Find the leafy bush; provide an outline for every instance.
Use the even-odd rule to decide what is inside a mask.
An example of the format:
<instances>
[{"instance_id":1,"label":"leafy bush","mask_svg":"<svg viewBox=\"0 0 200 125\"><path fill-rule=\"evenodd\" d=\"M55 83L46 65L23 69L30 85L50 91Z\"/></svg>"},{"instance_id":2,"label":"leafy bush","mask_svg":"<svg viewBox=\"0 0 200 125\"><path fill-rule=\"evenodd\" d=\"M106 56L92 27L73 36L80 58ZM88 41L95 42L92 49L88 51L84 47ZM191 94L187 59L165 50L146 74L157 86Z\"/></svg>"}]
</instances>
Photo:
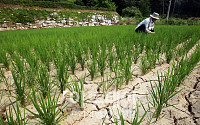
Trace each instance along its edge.
<instances>
[{"instance_id":1,"label":"leafy bush","mask_svg":"<svg viewBox=\"0 0 200 125\"><path fill-rule=\"evenodd\" d=\"M135 17L139 18L142 17L142 14L138 8L134 7L128 7L122 10L122 16L125 17Z\"/></svg>"}]
</instances>

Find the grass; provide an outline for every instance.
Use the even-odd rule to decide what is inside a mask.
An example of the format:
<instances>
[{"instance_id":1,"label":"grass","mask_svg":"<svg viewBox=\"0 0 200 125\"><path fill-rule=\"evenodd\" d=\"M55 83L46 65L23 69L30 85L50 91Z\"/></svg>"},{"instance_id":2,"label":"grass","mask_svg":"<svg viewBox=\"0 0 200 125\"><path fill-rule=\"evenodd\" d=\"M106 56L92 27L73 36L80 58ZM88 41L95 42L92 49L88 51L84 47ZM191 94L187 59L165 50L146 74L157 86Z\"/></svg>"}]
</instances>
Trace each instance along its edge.
<instances>
[{"instance_id":1,"label":"grass","mask_svg":"<svg viewBox=\"0 0 200 125\"><path fill-rule=\"evenodd\" d=\"M50 91L52 87L53 84L52 83L50 80L50 73L48 72L48 68L45 66L40 66L39 71L37 78L37 84L39 85L39 89L42 94L44 98L48 95L48 91Z\"/></svg>"},{"instance_id":2,"label":"grass","mask_svg":"<svg viewBox=\"0 0 200 125\"><path fill-rule=\"evenodd\" d=\"M177 88L177 84L173 82L171 78L170 79L169 75L158 75L158 83L155 82L153 85L152 82L150 82L151 86L151 90L150 88L149 93L152 99L151 102L149 99L149 103L153 106L155 110L153 116L154 117L156 117L156 121L159 117L160 119L160 116L162 109L167 107L171 105L167 105L169 100L181 91L182 90L176 91L175 90L176 86Z\"/></svg>"},{"instance_id":3,"label":"grass","mask_svg":"<svg viewBox=\"0 0 200 125\"><path fill-rule=\"evenodd\" d=\"M149 111L145 109L142 103L141 104L145 112L144 113L140 119L139 118L139 106L137 102L136 104L136 108L135 112L134 117L131 123L128 124L135 125L140 125L141 123L144 119L148 112ZM119 109L118 112L119 120L115 117L114 116L115 125L119 125L118 124L122 125L126 125L126 123L124 119L123 115L120 111L119 113Z\"/></svg>"},{"instance_id":4,"label":"grass","mask_svg":"<svg viewBox=\"0 0 200 125\"><path fill-rule=\"evenodd\" d=\"M34 112L27 108L26 109L26 110L39 119L38 124L52 125L56 125L64 119L65 119L68 114L63 113L63 110L68 106L66 105L62 107L57 108L59 96L59 94L57 98L56 96L57 91L56 90L53 94L53 98L52 96L51 98L50 91L47 92L47 99L44 98L42 93L39 93L39 95L36 95L36 93L34 89L32 89L32 94L28 94L28 96L37 112L37 113Z\"/></svg>"},{"instance_id":5,"label":"grass","mask_svg":"<svg viewBox=\"0 0 200 125\"><path fill-rule=\"evenodd\" d=\"M84 111L84 90L83 92L84 88L85 77L82 77L79 82L75 79L70 83L71 82L67 83L67 87L69 91L73 94L73 97L72 97L74 101L76 101L79 105L82 111L83 109Z\"/></svg>"},{"instance_id":6,"label":"grass","mask_svg":"<svg viewBox=\"0 0 200 125\"><path fill-rule=\"evenodd\" d=\"M112 85L115 85L117 91L124 83L128 84L132 76L132 72L131 68L133 64L141 65L141 70L143 74L146 74L148 70L155 68L157 60L159 63L160 61L159 55L166 55L166 58L162 60L169 63L176 58L178 62L174 66L169 75L164 78L160 78L160 83L151 83L153 87L158 86L150 91L152 97L154 98L152 104L156 110L155 117L159 117L159 114L166 105L168 98L170 98L176 89L175 86L181 84L182 80L188 75L199 61L199 46L190 57L179 58L179 56L185 55L196 43L199 39L200 33L199 26L156 26L156 34L138 34L133 32L134 26L130 26L120 26L98 27L80 27L64 28L44 29L9 31L1 32L0 37L1 42L0 47L3 51L0 52L0 62L3 67L0 80L1 81L6 84L9 94L12 95L12 84L8 83L4 73L5 68L12 71L14 80L15 94L17 94L17 98L24 106L27 95L27 92L32 92L31 88L35 89L39 89L40 96L35 98L40 98L39 108L43 104L43 100L48 99L48 93L52 88L57 86L61 93L67 87L72 93L75 101L80 105L82 110L84 107L84 82L85 78L68 83L68 79L72 73L73 74L80 70L79 66L80 64L82 70L87 70L93 81L99 74L103 77L108 68L110 72L116 75L110 80L102 79L102 92L107 93ZM175 49L181 44L184 46L179 50ZM46 121L39 120L43 123L48 122ZM31 93L29 97L34 97Z\"/></svg>"},{"instance_id":7,"label":"grass","mask_svg":"<svg viewBox=\"0 0 200 125\"><path fill-rule=\"evenodd\" d=\"M101 82L102 86L101 84L102 91L104 95L104 99L105 99L108 92L111 87L112 87L115 82L114 78L113 80L111 79L110 81L107 75L107 80L106 81L103 76L101 79Z\"/></svg>"}]
</instances>

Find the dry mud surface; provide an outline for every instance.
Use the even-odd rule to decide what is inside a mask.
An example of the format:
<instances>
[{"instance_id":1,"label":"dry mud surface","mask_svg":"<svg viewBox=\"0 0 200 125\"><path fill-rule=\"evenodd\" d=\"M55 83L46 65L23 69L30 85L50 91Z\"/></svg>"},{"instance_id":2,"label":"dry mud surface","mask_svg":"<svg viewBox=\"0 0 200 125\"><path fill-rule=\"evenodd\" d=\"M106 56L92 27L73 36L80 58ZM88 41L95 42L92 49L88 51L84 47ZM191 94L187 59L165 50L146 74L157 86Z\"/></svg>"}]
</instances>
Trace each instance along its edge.
<instances>
[{"instance_id":1,"label":"dry mud surface","mask_svg":"<svg viewBox=\"0 0 200 125\"><path fill-rule=\"evenodd\" d=\"M148 95L148 90L150 87L150 81L156 82L157 78L157 73L162 73L167 72L169 65L165 63L162 65L157 67L145 75L140 75L137 69L133 74L133 78L128 85L123 85L121 89L115 92L115 88L111 88L107 94L105 100L103 93L99 89L98 85L101 81L100 77L95 79L92 82L89 75L86 79L84 86L84 97L86 101L83 112L80 108L77 103L73 101L73 99L67 97L70 93L66 91L65 95L61 96L59 100L59 104L69 104L65 110L70 113L66 119L60 123L63 125L83 125L87 124L94 125L102 124L104 118L106 124L114 124L114 117L119 118L118 114L118 110L122 113L127 124L130 124L134 116L136 108L136 102L141 101L147 109L148 103L146 98ZM162 119L158 120L155 124L160 125L200 125L200 102L199 98L200 92L200 62L190 74L184 81L179 88L180 89L184 88L181 92L170 100L169 104L175 104L174 106L163 109L162 115L166 115ZM80 77L86 74L86 77L89 73L86 71L76 71L76 77ZM149 120L148 117L153 113L149 112L142 123L142 125L147 125ZM32 122L38 120L26 111L26 118L30 118ZM144 112L142 107L140 105L139 110L139 114L141 118ZM10 77L10 82L12 82L12 77L10 71L6 72L6 77ZM33 105L29 105L28 108L34 110ZM3 99L7 101L6 94ZM8 101L5 102L9 105Z\"/></svg>"},{"instance_id":2,"label":"dry mud surface","mask_svg":"<svg viewBox=\"0 0 200 125\"><path fill-rule=\"evenodd\" d=\"M126 85L124 84L120 90L116 91L114 87L109 90L105 98L101 88L99 88L99 84L101 84L101 78L99 73L93 81L89 80L91 79L89 73L86 68L83 72L78 64L77 66L78 68L75 73L76 74L71 76L75 78L80 78L86 74L86 80L84 86L84 99L86 102L84 105L84 110L81 110L77 103L71 98L69 98L70 92L66 90L63 95L60 96L59 101L59 105L64 105L68 104L67 109L66 107L65 112L69 113L68 117L59 124L64 125L101 125L104 119L106 124L113 125L115 124L114 119L115 118L119 119L118 111L122 113L127 125L131 124L136 110L136 101L139 105L141 101L145 108L148 108L148 104L147 97L149 97L148 90L150 87L150 82L156 82L158 74L167 73L168 69L172 64L167 64L166 62L162 62L162 65L156 65L155 69L153 69L146 74L147 75L142 75L140 69L140 65L136 64L132 65L133 73L133 77L130 82ZM200 125L200 62L197 65L178 88L178 90L183 89L182 91L175 96L169 101L169 105L173 105L173 106L163 109L161 116L165 116L152 124L161 125ZM143 125L147 125L149 121L149 117L153 114L153 107L150 106L151 111L147 113L147 114L144 120L141 124ZM35 122L36 122L37 118L33 117L30 113L26 112L26 118L29 118L29 122ZM6 71L5 74L8 79L8 82L13 83L13 79L10 71ZM7 106L11 104L9 103L7 95L9 93L5 92L2 100ZM144 111L140 104L139 109L139 119L144 113ZM52 64L52 69L51 76L55 75L56 71ZM33 105L28 105L27 108L35 112ZM5 85L1 84L1 90L6 89ZM110 74L109 70L105 71L105 76ZM0 114L5 117L5 111ZM11 101L15 102L15 99L11 98ZM155 119L151 120L155 122ZM52 90L52 94L54 93ZM22 112L23 115L23 109ZM29 124L35 124L31 123Z\"/></svg>"}]
</instances>

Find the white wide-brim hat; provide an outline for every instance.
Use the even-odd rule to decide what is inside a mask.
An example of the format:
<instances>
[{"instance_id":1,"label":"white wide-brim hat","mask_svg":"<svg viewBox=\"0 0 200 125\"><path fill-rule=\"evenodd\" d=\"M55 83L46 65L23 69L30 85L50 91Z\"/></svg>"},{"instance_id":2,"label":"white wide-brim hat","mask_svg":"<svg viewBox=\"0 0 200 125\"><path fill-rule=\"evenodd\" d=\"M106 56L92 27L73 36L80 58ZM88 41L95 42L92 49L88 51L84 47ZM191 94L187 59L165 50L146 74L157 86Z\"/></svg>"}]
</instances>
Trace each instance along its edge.
<instances>
[{"instance_id":1,"label":"white wide-brim hat","mask_svg":"<svg viewBox=\"0 0 200 125\"><path fill-rule=\"evenodd\" d=\"M158 19L159 15L159 14L155 12L149 16L151 17L158 20L159 18Z\"/></svg>"}]
</instances>

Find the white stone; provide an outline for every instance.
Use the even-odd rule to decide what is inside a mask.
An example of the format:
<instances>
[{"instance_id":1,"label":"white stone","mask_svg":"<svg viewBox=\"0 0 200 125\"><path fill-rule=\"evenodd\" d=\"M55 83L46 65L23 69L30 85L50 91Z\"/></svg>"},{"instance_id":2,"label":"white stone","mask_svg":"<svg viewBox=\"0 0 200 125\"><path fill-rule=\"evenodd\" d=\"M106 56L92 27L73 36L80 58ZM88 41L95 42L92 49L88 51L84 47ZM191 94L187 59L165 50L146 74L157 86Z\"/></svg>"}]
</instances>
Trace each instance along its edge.
<instances>
[{"instance_id":1,"label":"white stone","mask_svg":"<svg viewBox=\"0 0 200 125\"><path fill-rule=\"evenodd\" d=\"M2 25L3 28L7 28L9 26L5 23L3 24Z\"/></svg>"},{"instance_id":2,"label":"white stone","mask_svg":"<svg viewBox=\"0 0 200 125\"><path fill-rule=\"evenodd\" d=\"M45 27L48 25L46 23L42 23L42 26Z\"/></svg>"}]
</instances>

